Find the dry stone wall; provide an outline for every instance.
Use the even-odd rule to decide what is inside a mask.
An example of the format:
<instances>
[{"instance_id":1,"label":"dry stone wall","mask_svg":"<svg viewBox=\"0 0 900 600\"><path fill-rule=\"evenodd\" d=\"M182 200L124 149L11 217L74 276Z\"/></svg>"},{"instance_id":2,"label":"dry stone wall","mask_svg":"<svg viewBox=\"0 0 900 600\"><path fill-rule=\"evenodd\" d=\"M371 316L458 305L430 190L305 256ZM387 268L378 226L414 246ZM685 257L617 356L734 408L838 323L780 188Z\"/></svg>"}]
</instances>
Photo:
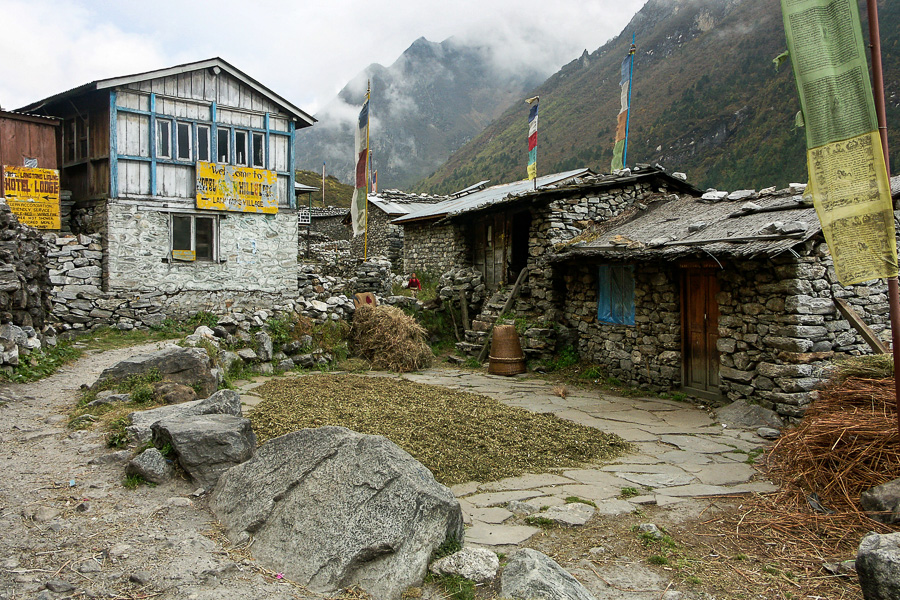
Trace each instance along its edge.
<instances>
[{"instance_id":1,"label":"dry stone wall","mask_svg":"<svg viewBox=\"0 0 900 600\"><path fill-rule=\"evenodd\" d=\"M444 273L454 268L471 263L470 251L466 242L464 232L460 227L447 223L439 225L428 223L410 223L404 226L405 243L404 247L403 268L406 273L419 272Z\"/></svg>"},{"instance_id":2,"label":"dry stone wall","mask_svg":"<svg viewBox=\"0 0 900 600\"><path fill-rule=\"evenodd\" d=\"M40 233L32 227L21 224L5 202L0 198L0 323L32 328L40 331L45 323L45 317L50 308L50 284L46 264L46 245Z\"/></svg>"}]
</instances>

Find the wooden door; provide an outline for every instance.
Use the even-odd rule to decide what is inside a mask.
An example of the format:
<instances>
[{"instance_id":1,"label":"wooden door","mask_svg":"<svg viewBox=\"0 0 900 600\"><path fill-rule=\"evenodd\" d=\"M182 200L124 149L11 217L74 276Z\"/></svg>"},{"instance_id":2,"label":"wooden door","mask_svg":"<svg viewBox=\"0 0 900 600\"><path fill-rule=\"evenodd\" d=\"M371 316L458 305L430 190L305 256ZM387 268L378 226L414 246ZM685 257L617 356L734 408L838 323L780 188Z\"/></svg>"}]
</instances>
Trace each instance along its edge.
<instances>
[{"instance_id":1,"label":"wooden door","mask_svg":"<svg viewBox=\"0 0 900 600\"><path fill-rule=\"evenodd\" d=\"M682 308L683 386L688 392L705 397L719 397L719 365L717 348L718 330L718 307L716 298L719 288L715 269L684 269L682 276Z\"/></svg>"}]
</instances>

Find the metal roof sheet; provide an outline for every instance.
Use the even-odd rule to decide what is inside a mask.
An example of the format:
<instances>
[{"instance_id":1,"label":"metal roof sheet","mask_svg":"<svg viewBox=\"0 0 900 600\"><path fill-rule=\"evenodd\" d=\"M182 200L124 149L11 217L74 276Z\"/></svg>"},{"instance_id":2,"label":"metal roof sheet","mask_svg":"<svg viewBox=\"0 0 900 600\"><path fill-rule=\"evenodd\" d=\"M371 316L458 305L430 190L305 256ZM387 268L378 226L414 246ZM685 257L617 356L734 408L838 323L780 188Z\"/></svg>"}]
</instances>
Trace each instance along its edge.
<instances>
[{"instance_id":1,"label":"metal roof sheet","mask_svg":"<svg viewBox=\"0 0 900 600\"><path fill-rule=\"evenodd\" d=\"M430 205L414 212L409 213L404 216L393 221L397 223L455 215L483 208L526 193L534 191L535 185L534 180L521 180L512 183L500 184L476 191L461 197L447 200L438 204ZM590 169L584 168L538 177L536 186L538 190L559 184L590 173Z\"/></svg>"}]
</instances>

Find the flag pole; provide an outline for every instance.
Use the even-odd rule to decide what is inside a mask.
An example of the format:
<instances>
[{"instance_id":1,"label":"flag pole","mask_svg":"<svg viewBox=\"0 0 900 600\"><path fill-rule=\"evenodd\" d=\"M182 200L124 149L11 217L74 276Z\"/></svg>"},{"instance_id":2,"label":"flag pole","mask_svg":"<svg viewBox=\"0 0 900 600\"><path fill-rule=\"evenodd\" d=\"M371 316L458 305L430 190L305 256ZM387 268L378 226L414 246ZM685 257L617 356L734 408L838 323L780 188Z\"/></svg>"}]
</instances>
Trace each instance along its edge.
<instances>
[{"instance_id":1,"label":"flag pole","mask_svg":"<svg viewBox=\"0 0 900 600\"><path fill-rule=\"evenodd\" d=\"M323 162L322 181L322 196L323 208L325 205L325 190L326 164L324 160Z\"/></svg>"},{"instance_id":2,"label":"flag pole","mask_svg":"<svg viewBox=\"0 0 900 600\"><path fill-rule=\"evenodd\" d=\"M633 31L632 40L632 44L629 52L630 56L629 90L628 93L628 106L626 118L626 127L623 154L623 169L627 167L627 157L628 139L630 123L630 119L631 103L633 83L634 55L636 50L635 43L635 34Z\"/></svg>"},{"instance_id":3,"label":"flag pole","mask_svg":"<svg viewBox=\"0 0 900 600\"><path fill-rule=\"evenodd\" d=\"M891 176L886 120L883 73L877 3L876 0L867 0L867 11L869 30L875 106L877 120L883 151L888 183ZM900 432L900 373L896 367L900 362L900 284L896 275L887 279L889 308L891 330L895 396L898 432Z\"/></svg>"},{"instance_id":4,"label":"flag pole","mask_svg":"<svg viewBox=\"0 0 900 600\"><path fill-rule=\"evenodd\" d=\"M369 112L367 112L366 135L366 154L367 152L365 167L365 192L366 190L364 215L365 221L364 255L363 259L367 261L368 220L368 211L369 171L369 163L368 159L369 147L369 133L371 120ZM367 83L366 103L369 111L372 108L369 103L370 99L371 84L370 86L370 79Z\"/></svg>"}]
</instances>

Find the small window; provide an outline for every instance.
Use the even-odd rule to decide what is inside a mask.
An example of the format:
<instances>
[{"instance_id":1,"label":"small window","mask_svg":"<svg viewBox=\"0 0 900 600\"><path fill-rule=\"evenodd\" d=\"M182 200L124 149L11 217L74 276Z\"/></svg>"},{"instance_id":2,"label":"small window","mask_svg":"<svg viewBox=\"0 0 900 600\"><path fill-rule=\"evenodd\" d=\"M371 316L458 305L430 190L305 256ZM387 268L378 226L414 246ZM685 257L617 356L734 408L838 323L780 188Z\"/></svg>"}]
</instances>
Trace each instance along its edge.
<instances>
[{"instance_id":1,"label":"small window","mask_svg":"<svg viewBox=\"0 0 900 600\"><path fill-rule=\"evenodd\" d=\"M222 163L226 163L230 162L230 129L220 128L217 131L217 162Z\"/></svg>"},{"instance_id":2,"label":"small window","mask_svg":"<svg viewBox=\"0 0 900 600\"><path fill-rule=\"evenodd\" d=\"M265 168L265 135L262 133L254 132L252 135L252 147L253 153L252 166L261 168Z\"/></svg>"},{"instance_id":3,"label":"small window","mask_svg":"<svg viewBox=\"0 0 900 600\"><path fill-rule=\"evenodd\" d=\"M177 128L177 158L180 160L192 160L192 152L191 125L187 123L178 122L176 126Z\"/></svg>"},{"instance_id":4,"label":"small window","mask_svg":"<svg viewBox=\"0 0 900 600\"><path fill-rule=\"evenodd\" d=\"M235 131L235 164L247 165L248 161L247 150L247 132L243 131Z\"/></svg>"},{"instance_id":5,"label":"small window","mask_svg":"<svg viewBox=\"0 0 900 600\"><path fill-rule=\"evenodd\" d=\"M598 321L605 323L628 325L635 325L635 307L634 298L635 284L633 267L620 265L600 265L598 272Z\"/></svg>"},{"instance_id":6,"label":"small window","mask_svg":"<svg viewBox=\"0 0 900 600\"><path fill-rule=\"evenodd\" d=\"M64 144L65 148L65 162L73 162L76 158L75 150L76 146L76 125L75 121L71 121L66 124L65 132L65 140Z\"/></svg>"},{"instance_id":7,"label":"small window","mask_svg":"<svg viewBox=\"0 0 900 600\"><path fill-rule=\"evenodd\" d=\"M210 155L209 151L210 147L210 130L209 126L201 125L197 125L197 160L208 162L210 159Z\"/></svg>"},{"instance_id":8,"label":"small window","mask_svg":"<svg viewBox=\"0 0 900 600\"><path fill-rule=\"evenodd\" d=\"M84 159L88 158L88 124L86 118L76 118L77 134L77 159Z\"/></svg>"},{"instance_id":9,"label":"small window","mask_svg":"<svg viewBox=\"0 0 900 600\"><path fill-rule=\"evenodd\" d=\"M63 162L70 163L87 159L89 150L88 139L88 122L86 118L76 117L74 119L68 120L64 123L63 132Z\"/></svg>"},{"instance_id":10,"label":"small window","mask_svg":"<svg viewBox=\"0 0 900 600\"><path fill-rule=\"evenodd\" d=\"M217 218L192 215L172 215L171 226L171 257L177 261L217 261L217 253L216 228Z\"/></svg>"},{"instance_id":11,"label":"small window","mask_svg":"<svg viewBox=\"0 0 900 600\"><path fill-rule=\"evenodd\" d=\"M156 155L160 158L172 158L171 145L171 122L166 120L157 120L157 150Z\"/></svg>"}]
</instances>

